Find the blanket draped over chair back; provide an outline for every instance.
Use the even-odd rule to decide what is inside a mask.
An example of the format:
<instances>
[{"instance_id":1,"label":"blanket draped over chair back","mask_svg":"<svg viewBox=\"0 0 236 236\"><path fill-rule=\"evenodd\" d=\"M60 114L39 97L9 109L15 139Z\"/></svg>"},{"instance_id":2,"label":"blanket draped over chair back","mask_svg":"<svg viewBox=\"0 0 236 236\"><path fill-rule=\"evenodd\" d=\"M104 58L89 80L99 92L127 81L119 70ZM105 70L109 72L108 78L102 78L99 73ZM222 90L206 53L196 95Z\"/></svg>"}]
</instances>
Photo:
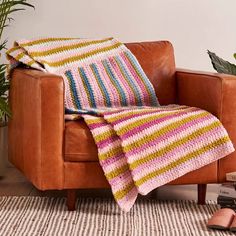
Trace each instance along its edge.
<instances>
[{"instance_id":1,"label":"blanket draped over chair back","mask_svg":"<svg viewBox=\"0 0 236 236\"><path fill-rule=\"evenodd\" d=\"M62 76L65 84L65 108L67 113L80 115L85 121L89 128L97 145L99 161L106 177L111 186L114 197L122 210L129 211L137 197L138 193L145 195L154 189L171 181L187 173L217 160L233 152L234 148L226 131L218 119L211 114L199 108L175 105L160 106L153 87L135 57L126 46L113 38L99 40L64 38L44 38L46 39L23 40L17 41L7 54L10 61L9 72L14 68L22 64L37 69Z\"/></svg>"}]
</instances>

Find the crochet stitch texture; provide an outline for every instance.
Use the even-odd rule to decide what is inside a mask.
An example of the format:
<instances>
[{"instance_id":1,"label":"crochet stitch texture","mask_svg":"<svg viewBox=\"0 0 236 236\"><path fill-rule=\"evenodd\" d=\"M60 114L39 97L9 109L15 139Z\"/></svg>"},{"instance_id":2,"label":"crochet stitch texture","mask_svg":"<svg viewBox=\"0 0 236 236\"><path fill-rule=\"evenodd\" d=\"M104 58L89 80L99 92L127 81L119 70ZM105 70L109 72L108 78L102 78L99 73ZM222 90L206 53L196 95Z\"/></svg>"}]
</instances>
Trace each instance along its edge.
<instances>
[{"instance_id":1,"label":"crochet stitch texture","mask_svg":"<svg viewBox=\"0 0 236 236\"><path fill-rule=\"evenodd\" d=\"M22 63L34 68L63 76L65 87L65 106L67 113L79 114L83 117L93 136L98 149L99 161L106 177L111 186L114 197L121 209L129 212L139 193L145 195L154 189L171 181L187 173L217 160L233 152L234 148L226 131L218 119L211 114L199 108L175 105L160 107L153 87L133 54L121 43L115 39L111 38L99 40L60 38L46 38L48 39L25 40L17 41L14 46L7 54L10 61L10 70Z\"/></svg>"}]
</instances>

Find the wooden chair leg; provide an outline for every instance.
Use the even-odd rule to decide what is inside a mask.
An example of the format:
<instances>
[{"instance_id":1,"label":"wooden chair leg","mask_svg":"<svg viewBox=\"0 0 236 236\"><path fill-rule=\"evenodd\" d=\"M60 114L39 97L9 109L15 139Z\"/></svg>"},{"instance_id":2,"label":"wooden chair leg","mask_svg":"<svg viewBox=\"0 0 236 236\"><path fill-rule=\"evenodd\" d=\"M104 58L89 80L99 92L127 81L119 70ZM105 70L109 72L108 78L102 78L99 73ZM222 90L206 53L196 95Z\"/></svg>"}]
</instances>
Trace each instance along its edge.
<instances>
[{"instance_id":1,"label":"wooden chair leg","mask_svg":"<svg viewBox=\"0 0 236 236\"><path fill-rule=\"evenodd\" d=\"M76 208L76 189L68 189L67 192L67 206L69 211L74 211Z\"/></svg>"},{"instance_id":2,"label":"wooden chair leg","mask_svg":"<svg viewBox=\"0 0 236 236\"><path fill-rule=\"evenodd\" d=\"M205 205L206 196L207 184L198 184L198 204L201 205Z\"/></svg>"},{"instance_id":3,"label":"wooden chair leg","mask_svg":"<svg viewBox=\"0 0 236 236\"><path fill-rule=\"evenodd\" d=\"M156 199L156 191L158 190L155 189L153 190L148 194L151 199Z\"/></svg>"}]
</instances>

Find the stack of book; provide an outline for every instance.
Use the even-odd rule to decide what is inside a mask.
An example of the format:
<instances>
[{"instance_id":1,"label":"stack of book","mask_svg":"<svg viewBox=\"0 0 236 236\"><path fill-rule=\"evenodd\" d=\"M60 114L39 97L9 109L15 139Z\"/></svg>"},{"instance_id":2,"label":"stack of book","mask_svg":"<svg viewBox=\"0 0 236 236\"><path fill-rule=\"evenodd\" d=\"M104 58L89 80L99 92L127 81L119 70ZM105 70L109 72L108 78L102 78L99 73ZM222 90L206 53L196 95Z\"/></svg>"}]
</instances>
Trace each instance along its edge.
<instances>
[{"instance_id":1,"label":"stack of book","mask_svg":"<svg viewBox=\"0 0 236 236\"><path fill-rule=\"evenodd\" d=\"M220 185L219 190L219 194L217 199L217 203L222 207L220 208L230 208L234 210L236 210L236 172L226 173L226 180L227 182Z\"/></svg>"}]
</instances>

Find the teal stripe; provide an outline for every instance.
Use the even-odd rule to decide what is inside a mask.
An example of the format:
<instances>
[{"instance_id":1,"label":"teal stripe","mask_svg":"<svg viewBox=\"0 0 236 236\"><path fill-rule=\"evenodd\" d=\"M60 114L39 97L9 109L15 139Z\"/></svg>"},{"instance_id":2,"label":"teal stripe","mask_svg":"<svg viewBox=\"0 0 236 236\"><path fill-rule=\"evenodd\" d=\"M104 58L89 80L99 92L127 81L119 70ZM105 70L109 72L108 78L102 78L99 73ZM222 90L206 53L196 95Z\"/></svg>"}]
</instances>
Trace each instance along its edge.
<instances>
[{"instance_id":1,"label":"teal stripe","mask_svg":"<svg viewBox=\"0 0 236 236\"><path fill-rule=\"evenodd\" d=\"M137 88L137 86L133 81L131 77L129 75L124 65L122 60L118 57L120 56L115 56L115 59L119 66L125 76L125 78L128 83L132 88L131 90L134 92L134 95L137 101L137 105L140 106L144 105L142 104L142 100L140 94L140 93Z\"/></svg>"},{"instance_id":2,"label":"teal stripe","mask_svg":"<svg viewBox=\"0 0 236 236\"><path fill-rule=\"evenodd\" d=\"M66 71L65 74L69 82L71 93L72 99L74 102L78 109L82 109L82 108L79 97L77 91L77 90L73 76L71 72L72 71Z\"/></svg>"},{"instance_id":3,"label":"teal stripe","mask_svg":"<svg viewBox=\"0 0 236 236\"><path fill-rule=\"evenodd\" d=\"M115 76L111 69L110 63L106 60L103 60L102 63L106 69L106 70L109 75L109 76L115 85L116 89L117 89L119 94L120 94L121 102L121 103L123 106L127 106L127 101L126 96L123 89L122 88L119 82Z\"/></svg>"},{"instance_id":4,"label":"teal stripe","mask_svg":"<svg viewBox=\"0 0 236 236\"><path fill-rule=\"evenodd\" d=\"M108 107L111 107L112 105L110 97L105 85L104 84L99 73L97 66L94 63L90 65L91 68L93 72L96 77L99 84L103 92L103 93L105 96L106 101L105 101Z\"/></svg>"},{"instance_id":5,"label":"teal stripe","mask_svg":"<svg viewBox=\"0 0 236 236\"><path fill-rule=\"evenodd\" d=\"M89 97L89 101L91 102L91 107L96 108L96 104L95 99L93 92L92 86L90 84L87 76L86 75L86 74L83 68L79 68L80 74L81 74L81 78L82 78L87 89Z\"/></svg>"},{"instance_id":6,"label":"teal stripe","mask_svg":"<svg viewBox=\"0 0 236 236\"><path fill-rule=\"evenodd\" d=\"M139 74L142 81L146 86L145 86L147 89L150 95L152 103L151 105L156 106L160 105L158 101L156 96L155 91L151 83L148 79L146 75L139 64L136 59L130 52L127 51L123 53L125 54L127 58L133 66L134 67L135 67Z\"/></svg>"}]
</instances>

